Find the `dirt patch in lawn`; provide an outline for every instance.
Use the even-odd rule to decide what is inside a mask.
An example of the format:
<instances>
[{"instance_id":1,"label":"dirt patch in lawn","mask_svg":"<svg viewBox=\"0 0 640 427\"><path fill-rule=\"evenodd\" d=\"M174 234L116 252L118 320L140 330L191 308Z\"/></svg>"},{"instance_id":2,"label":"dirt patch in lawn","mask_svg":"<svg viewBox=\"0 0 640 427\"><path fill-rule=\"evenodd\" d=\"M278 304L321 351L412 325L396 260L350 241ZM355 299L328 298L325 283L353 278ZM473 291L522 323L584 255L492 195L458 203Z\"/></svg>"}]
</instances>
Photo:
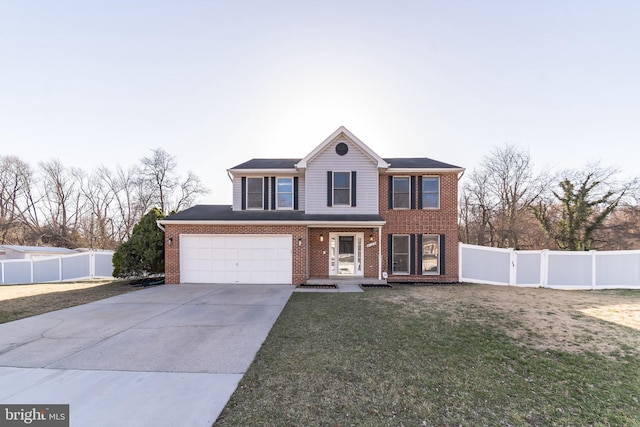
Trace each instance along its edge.
<instances>
[{"instance_id":1,"label":"dirt patch in lawn","mask_svg":"<svg viewBox=\"0 0 640 427\"><path fill-rule=\"evenodd\" d=\"M57 292L63 292L72 290L85 289L104 285L114 281L112 280L89 280L91 281L71 282L36 284L12 285L0 285L0 301L26 297Z\"/></svg>"},{"instance_id":2,"label":"dirt patch in lawn","mask_svg":"<svg viewBox=\"0 0 640 427\"><path fill-rule=\"evenodd\" d=\"M388 298L404 305L406 309L418 311L428 309L441 311L453 321L470 321L492 327L502 327L505 333L521 344L544 350L548 349L575 352L591 352L607 356L640 355L640 292L625 290L599 291L573 291L463 284L446 286L416 287L407 292L389 292Z\"/></svg>"}]
</instances>

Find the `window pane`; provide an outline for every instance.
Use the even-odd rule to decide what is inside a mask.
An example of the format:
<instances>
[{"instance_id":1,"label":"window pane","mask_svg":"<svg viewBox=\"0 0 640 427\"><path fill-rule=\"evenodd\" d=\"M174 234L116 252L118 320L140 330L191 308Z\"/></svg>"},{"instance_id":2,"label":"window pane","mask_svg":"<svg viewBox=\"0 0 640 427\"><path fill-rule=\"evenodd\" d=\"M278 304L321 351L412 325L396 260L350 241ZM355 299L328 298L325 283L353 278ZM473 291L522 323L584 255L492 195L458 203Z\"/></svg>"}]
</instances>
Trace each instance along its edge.
<instances>
[{"instance_id":1,"label":"window pane","mask_svg":"<svg viewBox=\"0 0 640 427\"><path fill-rule=\"evenodd\" d=\"M292 193L292 189L293 185L292 182L292 178L278 178L277 183L277 191L279 192Z\"/></svg>"},{"instance_id":2,"label":"window pane","mask_svg":"<svg viewBox=\"0 0 640 427\"><path fill-rule=\"evenodd\" d=\"M262 192L263 183L263 179L261 178L248 178L247 181L247 188L248 192L253 193Z\"/></svg>"},{"instance_id":3,"label":"window pane","mask_svg":"<svg viewBox=\"0 0 640 427\"><path fill-rule=\"evenodd\" d=\"M423 192L438 192L439 188L439 184L438 183L439 179L436 177L423 177L422 186L423 184Z\"/></svg>"},{"instance_id":4,"label":"window pane","mask_svg":"<svg viewBox=\"0 0 640 427\"><path fill-rule=\"evenodd\" d=\"M350 173L348 172L336 172L335 171L333 181L334 179L334 188L346 189L350 188Z\"/></svg>"},{"instance_id":5,"label":"window pane","mask_svg":"<svg viewBox=\"0 0 640 427\"><path fill-rule=\"evenodd\" d=\"M408 253L409 245L409 236L394 236L393 239L393 252L396 253L401 253L406 254Z\"/></svg>"},{"instance_id":6,"label":"window pane","mask_svg":"<svg viewBox=\"0 0 640 427\"><path fill-rule=\"evenodd\" d=\"M334 205L350 205L350 193L349 189L343 190L339 189L335 189L334 192Z\"/></svg>"},{"instance_id":7,"label":"window pane","mask_svg":"<svg viewBox=\"0 0 640 427\"><path fill-rule=\"evenodd\" d=\"M408 255L405 255L397 254L393 256L393 272L396 273L409 273L408 262Z\"/></svg>"},{"instance_id":8,"label":"window pane","mask_svg":"<svg viewBox=\"0 0 640 427\"><path fill-rule=\"evenodd\" d=\"M263 202L262 194L258 194L248 194L247 199L247 207L250 208L262 208L263 206L262 202Z\"/></svg>"},{"instance_id":9,"label":"window pane","mask_svg":"<svg viewBox=\"0 0 640 427\"><path fill-rule=\"evenodd\" d=\"M408 208L409 206L409 194L394 193L393 202L394 200L394 208Z\"/></svg>"},{"instance_id":10,"label":"window pane","mask_svg":"<svg viewBox=\"0 0 640 427\"><path fill-rule=\"evenodd\" d=\"M435 235L423 235L422 254L422 268L423 274L439 274L439 236Z\"/></svg>"},{"instance_id":11,"label":"window pane","mask_svg":"<svg viewBox=\"0 0 640 427\"><path fill-rule=\"evenodd\" d=\"M423 193L423 207L428 208L438 208L438 194L435 194Z\"/></svg>"},{"instance_id":12,"label":"window pane","mask_svg":"<svg viewBox=\"0 0 640 427\"><path fill-rule=\"evenodd\" d=\"M410 193L409 192L409 178L407 177L394 177L394 192Z\"/></svg>"},{"instance_id":13,"label":"window pane","mask_svg":"<svg viewBox=\"0 0 640 427\"><path fill-rule=\"evenodd\" d=\"M290 194L278 194L277 199L277 206L280 208L291 208L292 206L292 195Z\"/></svg>"}]
</instances>

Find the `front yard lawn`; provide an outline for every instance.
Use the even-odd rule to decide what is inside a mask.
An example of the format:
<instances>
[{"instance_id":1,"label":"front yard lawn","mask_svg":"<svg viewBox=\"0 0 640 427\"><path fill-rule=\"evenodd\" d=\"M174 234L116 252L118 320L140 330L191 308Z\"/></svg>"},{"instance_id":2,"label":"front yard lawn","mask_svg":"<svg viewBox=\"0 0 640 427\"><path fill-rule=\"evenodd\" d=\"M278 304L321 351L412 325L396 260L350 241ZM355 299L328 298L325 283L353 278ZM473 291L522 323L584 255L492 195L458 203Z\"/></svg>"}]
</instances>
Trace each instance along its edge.
<instances>
[{"instance_id":1,"label":"front yard lawn","mask_svg":"<svg viewBox=\"0 0 640 427\"><path fill-rule=\"evenodd\" d=\"M474 285L424 287L399 286L389 290L369 290L360 294L328 293L294 293L240 385L215 424L219 426L526 426L556 425L631 426L640 425L640 332L634 325L640 312L640 292L624 291L585 292L508 288ZM621 306L625 314L604 320L597 312L615 313Z\"/></svg>"}]
</instances>

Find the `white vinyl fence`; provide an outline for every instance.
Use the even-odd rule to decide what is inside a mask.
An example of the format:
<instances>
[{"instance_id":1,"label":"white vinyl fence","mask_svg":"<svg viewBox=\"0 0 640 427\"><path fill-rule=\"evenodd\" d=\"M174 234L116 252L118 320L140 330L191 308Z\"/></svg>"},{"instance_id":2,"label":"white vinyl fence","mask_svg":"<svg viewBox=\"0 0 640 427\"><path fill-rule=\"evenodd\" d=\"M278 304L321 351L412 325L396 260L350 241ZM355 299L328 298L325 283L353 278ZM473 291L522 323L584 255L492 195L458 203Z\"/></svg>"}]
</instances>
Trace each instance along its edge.
<instances>
[{"instance_id":1,"label":"white vinyl fence","mask_svg":"<svg viewBox=\"0 0 640 427\"><path fill-rule=\"evenodd\" d=\"M640 250L626 251L600 251L578 252L542 250L530 251L476 246L459 243L459 280L464 282L527 287L544 287L562 289L640 289Z\"/></svg>"},{"instance_id":2,"label":"white vinyl fence","mask_svg":"<svg viewBox=\"0 0 640 427\"><path fill-rule=\"evenodd\" d=\"M58 282L98 278L111 278L113 270L112 258L114 251L91 251L82 253L30 259L4 260L0 261L0 284L19 284L53 282Z\"/></svg>"}]
</instances>

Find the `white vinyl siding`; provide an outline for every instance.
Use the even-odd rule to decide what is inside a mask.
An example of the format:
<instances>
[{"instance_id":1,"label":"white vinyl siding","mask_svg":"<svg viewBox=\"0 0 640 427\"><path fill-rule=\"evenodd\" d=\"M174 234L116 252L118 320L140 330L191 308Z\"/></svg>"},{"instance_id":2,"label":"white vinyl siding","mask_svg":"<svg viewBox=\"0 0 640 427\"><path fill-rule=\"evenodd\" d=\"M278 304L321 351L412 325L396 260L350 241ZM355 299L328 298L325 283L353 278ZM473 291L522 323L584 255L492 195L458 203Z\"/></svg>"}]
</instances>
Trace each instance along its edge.
<instances>
[{"instance_id":1,"label":"white vinyl siding","mask_svg":"<svg viewBox=\"0 0 640 427\"><path fill-rule=\"evenodd\" d=\"M304 186L305 199L304 204L306 213L313 214L378 214L378 173L377 164L370 158L358 149L357 145L341 135L314 158L307 163L305 182L300 182L300 187ZM327 171L355 171L357 176L356 184L357 206L353 207L349 205L327 206ZM335 146L342 141L348 145L350 151L344 156L339 156L335 151Z\"/></svg>"},{"instance_id":2,"label":"white vinyl siding","mask_svg":"<svg viewBox=\"0 0 640 427\"><path fill-rule=\"evenodd\" d=\"M241 181L243 180L239 176L233 178L232 188L233 196L233 200L232 209L235 211L240 211L242 206L242 186ZM305 181L304 176L298 176L298 206L299 210L304 210L304 205ZM271 181L269 178L269 200L271 200L271 194L274 190L271 186ZM275 176L265 171L264 176Z\"/></svg>"}]
</instances>

